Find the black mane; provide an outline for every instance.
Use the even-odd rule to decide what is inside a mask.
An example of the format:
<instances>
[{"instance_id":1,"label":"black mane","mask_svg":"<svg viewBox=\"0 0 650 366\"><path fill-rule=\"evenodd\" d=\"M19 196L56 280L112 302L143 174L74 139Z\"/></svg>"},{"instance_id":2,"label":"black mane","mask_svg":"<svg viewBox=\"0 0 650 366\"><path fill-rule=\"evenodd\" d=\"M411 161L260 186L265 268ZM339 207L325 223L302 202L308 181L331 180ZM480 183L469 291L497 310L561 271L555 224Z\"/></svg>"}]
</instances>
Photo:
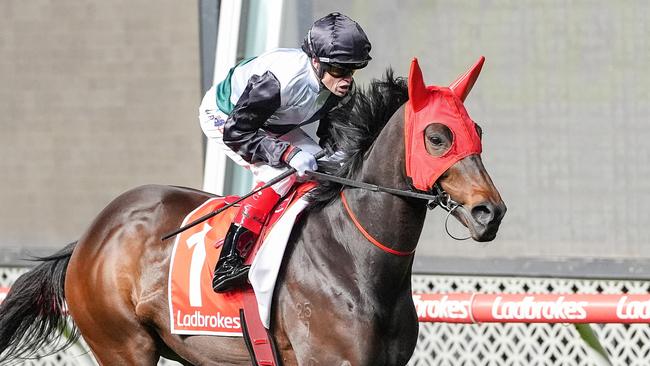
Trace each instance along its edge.
<instances>
[{"instance_id":1,"label":"black mane","mask_svg":"<svg viewBox=\"0 0 650 366\"><path fill-rule=\"evenodd\" d=\"M345 152L345 157L336 163L319 162L319 171L345 178L353 179L361 167L366 153L396 110L408 100L408 86L405 78L395 78L392 69L388 67L382 80L375 79L371 81L370 86L364 89L354 87L354 105L350 114L340 110L330 113L330 132L332 140L340 151ZM321 208L332 202L338 196L342 188L340 184L328 182L323 182L310 194L311 208Z\"/></svg>"}]
</instances>

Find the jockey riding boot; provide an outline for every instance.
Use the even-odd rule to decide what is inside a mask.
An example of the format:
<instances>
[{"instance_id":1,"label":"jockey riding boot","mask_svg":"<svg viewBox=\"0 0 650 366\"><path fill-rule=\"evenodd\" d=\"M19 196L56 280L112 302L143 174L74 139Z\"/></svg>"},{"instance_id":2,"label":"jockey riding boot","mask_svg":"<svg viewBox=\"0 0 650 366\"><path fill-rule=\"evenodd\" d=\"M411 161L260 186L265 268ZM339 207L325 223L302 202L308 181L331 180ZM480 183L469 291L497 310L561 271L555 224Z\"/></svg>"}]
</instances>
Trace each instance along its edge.
<instances>
[{"instance_id":1,"label":"jockey riding boot","mask_svg":"<svg viewBox=\"0 0 650 366\"><path fill-rule=\"evenodd\" d=\"M219 259L215 268L213 280L213 288L215 292L225 292L235 287L242 287L247 281L247 277L250 266L244 264L244 258L238 247L253 245L250 243L258 237L246 228L235 223L231 224L224 240Z\"/></svg>"},{"instance_id":2,"label":"jockey riding boot","mask_svg":"<svg viewBox=\"0 0 650 366\"><path fill-rule=\"evenodd\" d=\"M248 281L248 273L250 266L244 264L245 259L256 242L270 212L281 197L271 189L266 189L243 201L238 213L229 228L224 240L219 259L216 263L212 285L215 292L226 292L234 288L245 286Z\"/></svg>"}]
</instances>

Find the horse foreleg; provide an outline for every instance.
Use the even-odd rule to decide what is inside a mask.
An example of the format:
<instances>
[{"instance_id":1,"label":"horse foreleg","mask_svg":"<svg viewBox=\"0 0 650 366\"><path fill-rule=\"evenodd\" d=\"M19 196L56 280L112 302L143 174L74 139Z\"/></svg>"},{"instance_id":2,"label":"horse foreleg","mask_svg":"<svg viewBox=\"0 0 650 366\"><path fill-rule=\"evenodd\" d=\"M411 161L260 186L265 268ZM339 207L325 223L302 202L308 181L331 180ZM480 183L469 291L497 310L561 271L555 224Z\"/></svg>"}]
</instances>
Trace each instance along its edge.
<instances>
[{"instance_id":1,"label":"horse foreleg","mask_svg":"<svg viewBox=\"0 0 650 366\"><path fill-rule=\"evenodd\" d=\"M302 289L291 285L300 282L288 276L289 280L279 286L277 292L278 300L272 323L275 324L274 333L283 357L284 366L367 366L402 365L407 362L387 363L375 331L376 327L369 316L350 311L346 297L314 293L304 293ZM312 288L318 288L316 283Z\"/></svg>"}]
</instances>

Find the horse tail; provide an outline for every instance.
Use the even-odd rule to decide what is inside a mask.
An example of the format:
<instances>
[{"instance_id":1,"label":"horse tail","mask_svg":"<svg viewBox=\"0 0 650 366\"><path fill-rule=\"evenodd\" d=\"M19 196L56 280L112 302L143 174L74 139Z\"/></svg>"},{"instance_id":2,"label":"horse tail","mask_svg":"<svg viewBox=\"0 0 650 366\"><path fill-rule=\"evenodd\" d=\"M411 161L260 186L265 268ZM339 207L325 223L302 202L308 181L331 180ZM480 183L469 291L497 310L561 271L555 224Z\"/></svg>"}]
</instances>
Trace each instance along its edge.
<instances>
[{"instance_id":1,"label":"horse tail","mask_svg":"<svg viewBox=\"0 0 650 366\"><path fill-rule=\"evenodd\" d=\"M79 331L69 322L65 301L64 286L66 270L73 251L77 243L73 242L55 254L45 257L38 257L33 260L41 263L18 278L11 288L6 298L0 305L0 363L34 357L37 350L42 352L43 346L48 345L49 354L55 353L68 347L79 339Z\"/></svg>"}]
</instances>

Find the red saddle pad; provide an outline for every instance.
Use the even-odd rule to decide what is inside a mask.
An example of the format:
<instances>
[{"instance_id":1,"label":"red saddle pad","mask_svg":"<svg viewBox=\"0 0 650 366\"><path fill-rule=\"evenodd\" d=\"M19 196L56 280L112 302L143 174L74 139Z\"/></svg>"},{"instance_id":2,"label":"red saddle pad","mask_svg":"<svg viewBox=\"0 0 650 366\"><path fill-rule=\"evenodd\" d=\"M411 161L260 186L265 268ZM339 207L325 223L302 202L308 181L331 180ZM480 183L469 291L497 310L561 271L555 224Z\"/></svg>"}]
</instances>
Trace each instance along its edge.
<instances>
[{"instance_id":1,"label":"red saddle pad","mask_svg":"<svg viewBox=\"0 0 650 366\"><path fill-rule=\"evenodd\" d=\"M221 243L239 206L234 206L207 221L197 225L177 235L174 243L170 264L168 294L170 313L171 330L173 334L203 335L242 336L242 331L239 310L243 308L243 291L237 290L226 293L215 293L212 289L213 271L221 250ZM283 214L288 206L313 187L314 183L305 183L289 194L277 205L259 239L245 262L250 265L257 253L265 235ZM214 198L208 200L189 214L183 221L183 226L239 198L231 196Z\"/></svg>"}]
</instances>

